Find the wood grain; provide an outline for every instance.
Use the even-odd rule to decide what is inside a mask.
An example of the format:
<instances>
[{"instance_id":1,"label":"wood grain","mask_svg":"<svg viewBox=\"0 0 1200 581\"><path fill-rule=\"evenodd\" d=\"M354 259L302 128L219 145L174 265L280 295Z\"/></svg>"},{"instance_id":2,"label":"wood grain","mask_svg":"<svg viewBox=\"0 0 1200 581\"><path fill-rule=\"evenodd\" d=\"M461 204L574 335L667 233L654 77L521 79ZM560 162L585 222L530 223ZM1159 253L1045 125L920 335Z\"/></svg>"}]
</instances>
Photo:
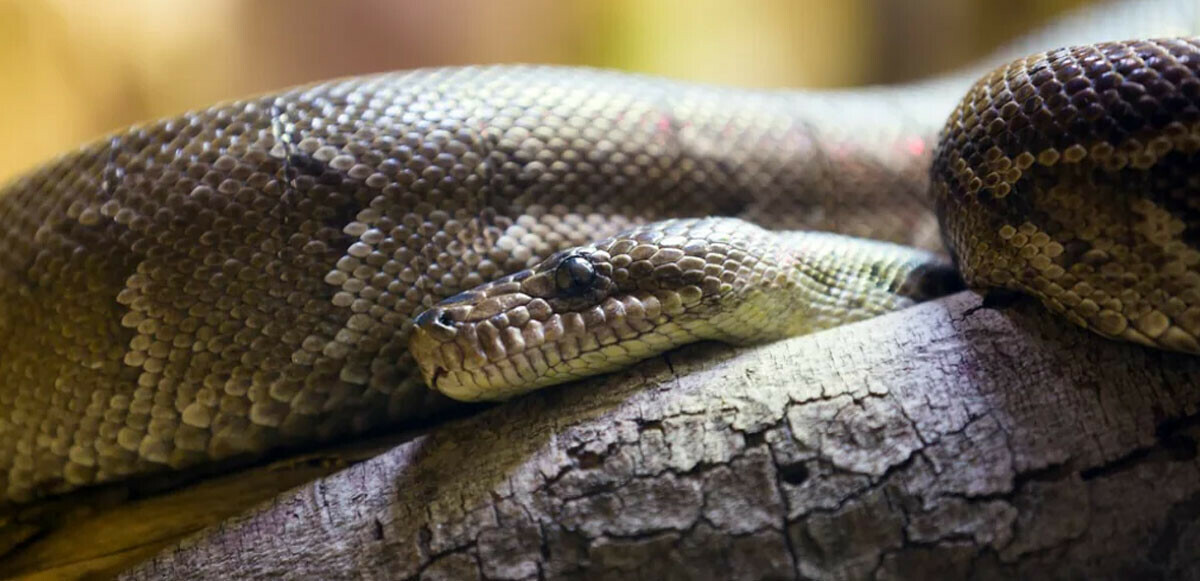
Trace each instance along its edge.
<instances>
[{"instance_id":1,"label":"wood grain","mask_svg":"<svg viewBox=\"0 0 1200 581\"><path fill-rule=\"evenodd\" d=\"M1200 542L1200 360L1103 340L1061 324L1033 304L1000 311L976 310L978 297L965 293L878 319L750 350L700 344L647 362L621 374L543 392L433 430L350 468L303 485L241 516L202 531L127 572L125 579L192 578L448 578L824 578L971 577L1195 578L1200 572L1196 548Z\"/></svg>"}]
</instances>

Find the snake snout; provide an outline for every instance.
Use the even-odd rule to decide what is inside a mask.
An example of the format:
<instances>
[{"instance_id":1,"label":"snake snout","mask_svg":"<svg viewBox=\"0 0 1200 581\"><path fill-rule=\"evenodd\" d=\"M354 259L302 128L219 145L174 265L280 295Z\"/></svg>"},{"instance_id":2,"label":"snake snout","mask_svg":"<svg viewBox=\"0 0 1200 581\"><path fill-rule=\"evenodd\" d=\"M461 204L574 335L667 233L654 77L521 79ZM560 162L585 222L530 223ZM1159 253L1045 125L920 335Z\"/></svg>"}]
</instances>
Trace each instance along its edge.
<instances>
[{"instance_id":1,"label":"snake snout","mask_svg":"<svg viewBox=\"0 0 1200 581\"><path fill-rule=\"evenodd\" d=\"M453 315L449 309L441 306L434 306L420 313L414 320L414 329L410 341L410 350L416 359L421 372L427 384L436 389L448 372L441 349L442 345L453 340L458 333Z\"/></svg>"},{"instance_id":2,"label":"snake snout","mask_svg":"<svg viewBox=\"0 0 1200 581\"><path fill-rule=\"evenodd\" d=\"M444 341L452 339L457 332L454 319L449 309L439 306L434 306L422 312L413 320L417 329L431 335L436 339Z\"/></svg>"}]
</instances>

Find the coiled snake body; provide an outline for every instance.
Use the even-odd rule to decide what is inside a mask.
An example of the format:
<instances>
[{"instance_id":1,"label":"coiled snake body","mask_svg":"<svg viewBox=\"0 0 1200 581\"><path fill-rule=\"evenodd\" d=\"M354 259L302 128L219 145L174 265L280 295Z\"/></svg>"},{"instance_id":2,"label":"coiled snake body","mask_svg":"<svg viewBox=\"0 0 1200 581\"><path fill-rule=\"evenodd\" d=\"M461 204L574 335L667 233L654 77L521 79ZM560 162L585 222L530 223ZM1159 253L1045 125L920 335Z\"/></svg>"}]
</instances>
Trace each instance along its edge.
<instances>
[{"instance_id":1,"label":"coiled snake body","mask_svg":"<svg viewBox=\"0 0 1200 581\"><path fill-rule=\"evenodd\" d=\"M1200 256L1197 252L1200 127L1200 41L1180 39L1108 44L1043 53L1001 68L977 83L951 116L935 154L933 137L964 86L949 81L904 88L838 93L752 92L580 69L508 67L427 70L335 81L218 106L120 132L15 180L0 198L0 489L9 501L361 431L426 415L446 404L424 382L458 399L490 399L627 364L683 342L710 337L750 343L883 313L954 288L937 250L940 232L968 284L976 288L1005 287L1033 295L1068 319L1105 335L1181 351L1200 352ZM833 230L927 249L821 233L772 233L750 223L778 230Z\"/></svg>"}]
</instances>

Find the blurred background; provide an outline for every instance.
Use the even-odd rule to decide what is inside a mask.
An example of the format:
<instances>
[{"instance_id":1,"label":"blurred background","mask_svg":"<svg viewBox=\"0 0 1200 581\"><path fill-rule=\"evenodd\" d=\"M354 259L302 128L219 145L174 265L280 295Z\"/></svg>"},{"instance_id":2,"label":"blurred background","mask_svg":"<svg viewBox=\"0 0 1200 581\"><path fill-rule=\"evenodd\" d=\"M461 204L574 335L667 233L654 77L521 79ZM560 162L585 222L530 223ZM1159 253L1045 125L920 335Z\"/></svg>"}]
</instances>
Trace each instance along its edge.
<instances>
[{"instance_id":1,"label":"blurred background","mask_svg":"<svg viewBox=\"0 0 1200 581\"><path fill-rule=\"evenodd\" d=\"M166 0L0 0L0 180L107 131L226 99L325 78L413 67L502 62L530 62L602 66L702 81L764 87L833 87L908 80L965 65L1007 39L1087 0L209 0L187 2Z\"/></svg>"}]
</instances>

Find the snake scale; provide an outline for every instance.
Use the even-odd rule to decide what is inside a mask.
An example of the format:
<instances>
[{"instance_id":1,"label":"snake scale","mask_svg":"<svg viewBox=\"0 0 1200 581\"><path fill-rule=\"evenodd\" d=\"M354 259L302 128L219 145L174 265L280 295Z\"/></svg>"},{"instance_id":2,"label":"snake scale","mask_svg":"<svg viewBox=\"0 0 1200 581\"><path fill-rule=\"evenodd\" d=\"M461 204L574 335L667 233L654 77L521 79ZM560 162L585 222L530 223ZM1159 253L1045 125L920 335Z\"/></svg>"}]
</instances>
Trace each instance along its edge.
<instances>
[{"instance_id":1,"label":"snake scale","mask_svg":"<svg viewBox=\"0 0 1200 581\"><path fill-rule=\"evenodd\" d=\"M1200 42L1185 38L1103 44L1039 53L990 72L954 107L971 82L962 75L905 87L826 92L738 90L586 69L511 66L422 70L332 81L220 105L118 132L15 179L0 195L0 494L5 502L20 502L77 488L411 422L445 408L450 401L425 384L462 399L491 399L619 366L693 339L760 341L872 316L955 288L939 250L943 242L971 288L1008 288L1031 294L1067 319L1107 336L1181 351L1200 352L1200 196ZM1098 34L1109 39L1195 30L1195 3L1159 1L1157 15L1181 30L1165 30L1141 2L1084 14L1009 50L1007 58Z\"/></svg>"}]
</instances>

